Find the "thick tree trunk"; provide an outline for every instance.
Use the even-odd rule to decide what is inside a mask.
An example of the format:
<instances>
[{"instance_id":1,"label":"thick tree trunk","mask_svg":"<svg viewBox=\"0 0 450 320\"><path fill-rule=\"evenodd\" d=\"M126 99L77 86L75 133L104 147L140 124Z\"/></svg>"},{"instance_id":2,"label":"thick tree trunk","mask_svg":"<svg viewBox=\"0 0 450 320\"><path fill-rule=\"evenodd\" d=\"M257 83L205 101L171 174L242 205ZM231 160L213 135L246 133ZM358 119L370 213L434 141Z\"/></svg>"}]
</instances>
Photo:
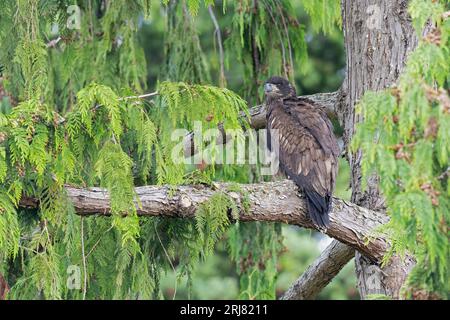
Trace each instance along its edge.
<instances>
[{"instance_id":1,"label":"thick tree trunk","mask_svg":"<svg viewBox=\"0 0 450 320\"><path fill-rule=\"evenodd\" d=\"M417 46L418 40L407 12L408 1L402 0L342 0L342 12L347 60L346 77L342 87L341 101L338 112L345 129L344 142L347 147L353 135L356 123L363 120L355 114L355 106L364 93L369 90L377 91L392 86L397 80L405 64L408 54ZM386 267L382 268L368 260L358 252L355 257L356 269L358 280L358 288L362 299L366 299L369 294L384 294L394 298L399 298L399 292L407 274L413 265L412 259L402 262L396 256ZM352 202L376 211L385 211L384 201L379 191L377 177L368 178L366 191L362 191L361 162L361 152L353 153L347 152L352 172L351 178L352 194Z\"/></svg>"}]
</instances>

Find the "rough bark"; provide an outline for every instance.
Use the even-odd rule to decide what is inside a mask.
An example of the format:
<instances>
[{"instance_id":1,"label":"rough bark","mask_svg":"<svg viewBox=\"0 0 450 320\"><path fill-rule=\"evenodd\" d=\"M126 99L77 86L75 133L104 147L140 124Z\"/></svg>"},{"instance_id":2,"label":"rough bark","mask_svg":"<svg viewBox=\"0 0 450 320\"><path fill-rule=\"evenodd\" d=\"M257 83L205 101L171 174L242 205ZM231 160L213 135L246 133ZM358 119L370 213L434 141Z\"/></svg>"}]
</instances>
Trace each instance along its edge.
<instances>
[{"instance_id":1,"label":"rough bark","mask_svg":"<svg viewBox=\"0 0 450 320\"><path fill-rule=\"evenodd\" d=\"M332 242L321 254L294 283L280 299L283 300L308 300L315 299L317 295L321 292L350 260L354 257L355 253L354 249L334 239Z\"/></svg>"},{"instance_id":2,"label":"rough bark","mask_svg":"<svg viewBox=\"0 0 450 320\"><path fill-rule=\"evenodd\" d=\"M243 222L252 221L280 222L312 229L317 229L309 218L303 196L293 182L289 180L243 185L240 192L229 192L233 185L227 183L215 184L211 187L203 186L181 186L173 188L168 187L148 186L136 188L136 194L139 199L136 203L137 213L142 216L157 216L179 218L193 218L199 205L211 198L216 192L223 192L229 195L236 203L240 211L239 220ZM373 261L380 262L387 248L388 244L384 238L378 235L374 237L374 229L389 221L387 216L352 204L334 197L332 211L330 215L330 226L324 233L362 252ZM100 188L81 189L67 186L66 189L68 198L72 202L77 214L82 215L110 215L110 199L107 191ZM34 199L24 198L19 205L27 207L35 207L39 205Z\"/></svg>"},{"instance_id":3,"label":"rough bark","mask_svg":"<svg viewBox=\"0 0 450 320\"><path fill-rule=\"evenodd\" d=\"M355 124L363 120L355 114L355 106L364 93L369 90L377 91L389 87L395 83L404 66L408 54L417 46L418 40L412 26L407 10L408 1L402 0L389 1L385 0L362 0L358 1L342 0L341 4L347 61L346 76L341 90L341 102L337 107L337 112L344 126L344 142L347 147L355 129ZM381 268L373 264L360 254L356 252L356 271L358 279L358 288L362 299L366 298L368 294L384 294L398 299L400 287L413 264L412 259L402 263L398 258L394 258L388 266ZM361 163L362 157L361 152L347 154L351 169L352 202L376 211L385 211L384 200L380 193L376 176L370 177L367 181L367 189L362 191Z\"/></svg>"}]
</instances>

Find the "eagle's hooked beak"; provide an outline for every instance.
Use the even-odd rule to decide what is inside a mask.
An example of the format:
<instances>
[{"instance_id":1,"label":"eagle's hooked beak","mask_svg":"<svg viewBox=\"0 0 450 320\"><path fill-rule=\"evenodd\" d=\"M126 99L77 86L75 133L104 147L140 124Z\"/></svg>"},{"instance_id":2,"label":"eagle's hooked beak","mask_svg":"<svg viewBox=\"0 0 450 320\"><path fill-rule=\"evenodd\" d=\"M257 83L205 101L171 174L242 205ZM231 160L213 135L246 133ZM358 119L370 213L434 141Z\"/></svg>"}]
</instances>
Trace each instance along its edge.
<instances>
[{"instance_id":1,"label":"eagle's hooked beak","mask_svg":"<svg viewBox=\"0 0 450 320\"><path fill-rule=\"evenodd\" d=\"M264 86L264 89L265 93L270 93L279 91L278 90L278 88L274 85L270 83L266 83Z\"/></svg>"}]
</instances>

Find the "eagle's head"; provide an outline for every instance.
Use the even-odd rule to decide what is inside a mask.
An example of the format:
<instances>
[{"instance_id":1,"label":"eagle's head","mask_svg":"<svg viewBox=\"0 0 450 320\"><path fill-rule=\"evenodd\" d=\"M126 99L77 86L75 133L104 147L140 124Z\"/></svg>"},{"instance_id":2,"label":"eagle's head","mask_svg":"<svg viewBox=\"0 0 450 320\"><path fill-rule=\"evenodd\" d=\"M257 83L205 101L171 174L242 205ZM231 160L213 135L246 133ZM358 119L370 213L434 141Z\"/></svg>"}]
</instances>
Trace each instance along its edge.
<instances>
[{"instance_id":1,"label":"eagle's head","mask_svg":"<svg viewBox=\"0 0 450 320\"><path fill-rule=\"evenodd\" d=\"M264 91L267 99L275 99L291 97L296 97L296 93L295 88L291 85L289 81L284 78L276 76L269 78L264 85Z\"/></svg>"}]
</instances>

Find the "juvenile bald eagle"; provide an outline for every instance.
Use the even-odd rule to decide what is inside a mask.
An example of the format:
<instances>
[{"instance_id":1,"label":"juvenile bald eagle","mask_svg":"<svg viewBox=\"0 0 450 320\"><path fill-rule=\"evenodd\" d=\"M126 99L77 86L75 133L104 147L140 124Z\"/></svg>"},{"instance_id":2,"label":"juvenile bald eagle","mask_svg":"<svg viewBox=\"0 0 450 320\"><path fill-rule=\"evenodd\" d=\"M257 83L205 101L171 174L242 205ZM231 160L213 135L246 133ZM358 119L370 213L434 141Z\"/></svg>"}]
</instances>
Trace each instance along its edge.
<instances>
[{"instance_id":1,"label":"juvenile bald eagle","mask_svg":"<svg viewBox=\"0 0 450 320\"><path fill-rule=\"evenodd\" d=\"M333 127L326 114L325 108L311 100L297 97L295 89L286 79L279 77L272 77L265 84L264 89L266 98L268 143L270 149L270 133L275 134L274 130L278 130L279 144L279 154L280 170L290 178L304 193L310 218L321 229L327 228L329 224L329 215L338 167L338 161L339 149L337 141L333 133Z\"/></svg>"}]
</instances>

